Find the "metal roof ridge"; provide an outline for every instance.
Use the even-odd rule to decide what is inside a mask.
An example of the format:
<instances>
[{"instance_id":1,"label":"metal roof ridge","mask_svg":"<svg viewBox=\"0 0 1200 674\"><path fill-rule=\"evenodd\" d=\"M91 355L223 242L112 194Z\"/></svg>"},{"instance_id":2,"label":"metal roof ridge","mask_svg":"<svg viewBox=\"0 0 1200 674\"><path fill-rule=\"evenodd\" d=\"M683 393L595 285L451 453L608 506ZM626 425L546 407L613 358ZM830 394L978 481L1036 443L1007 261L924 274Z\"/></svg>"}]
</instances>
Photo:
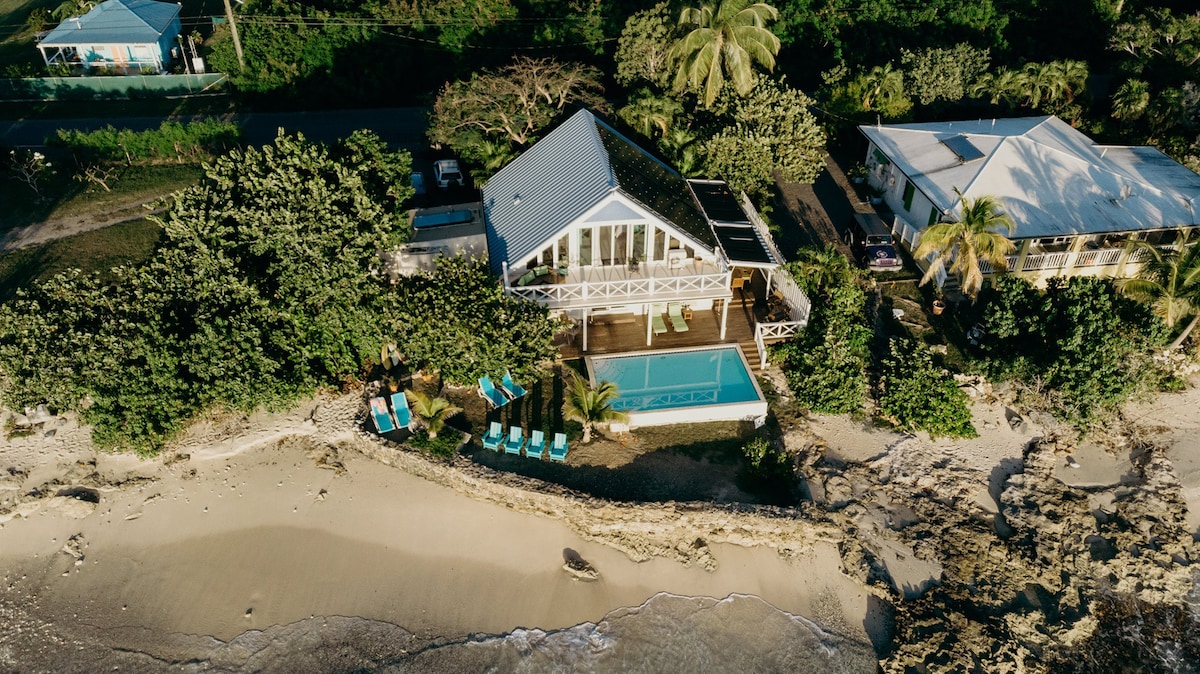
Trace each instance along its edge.
<instances>
[{"instance_id":1,"label":"metal roof ridge","mask_svg":"<svg viewBox=\"0 0 1200 674\"><path fill-rule=\"evenodd\" d=\"M1106 161L1096 161L1033 139L1020 136L1015 138L1029 142L1050 151L1061 155L1074 161L1107 173L1118 178L1122 178L1143 187L1148 188L1161 195L1167 195L1165 191L1150 183L1144 181L1119 170L1112 168L1110 163ZM1132 147L1152 147L1150 146L1128 146ZM1101 152L1100 160L1105 158ZM1103 147L1094 144L1093 147Z\"/></svg>"}]
</instances>

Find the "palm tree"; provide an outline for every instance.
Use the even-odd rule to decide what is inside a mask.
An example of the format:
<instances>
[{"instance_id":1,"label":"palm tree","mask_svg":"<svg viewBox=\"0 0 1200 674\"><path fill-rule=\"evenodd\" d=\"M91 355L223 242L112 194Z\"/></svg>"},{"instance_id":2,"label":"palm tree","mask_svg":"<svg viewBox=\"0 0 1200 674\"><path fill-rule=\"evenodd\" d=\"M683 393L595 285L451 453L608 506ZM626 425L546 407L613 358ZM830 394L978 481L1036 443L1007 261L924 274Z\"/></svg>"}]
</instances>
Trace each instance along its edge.
<instances>
[{"instance_id":1,"label":"palm tree","mask_svg":"<svg viewBox=\"0 0 1200 674\"><path fill-rule=\"evenodd\" d=\"M678 25L690 27L690 31L675 43L670 52L670 58L678 64L674 84L677 91L691 90L699 93L706 107L711 107L728 76L739 95L747 95L753 87L753 62L757 62L772 71L781 41L766 27L767 21L778 19L778 10L769 4L759 2L752 4L747 0L721 0L719 5L708 4L683 9Z\"/></svg>"},{"instance_id":2,"label":"palm tree","mask_svg":"<svg viewBox=\"0 0 1200 674\"><path fill-rule=\"evenodd\" d=\"M982 286L983 276L980 266L980 260L989 262L993 269L1007 269L1007 255L1016 249L1009 237L1015 230L1015 224L1009 215L1003 212L997 199L991 196L982 196L972 200L956 190L961 203L961 213L958 221L937 223L924 230L914 256L918 261L933 257L921 281L923 286L950 262L949 271L959 276L963 293L974 299Z\"/></svg>"},{"instance_id":3,"label":"palm tree","mask_svg":"<svg viewBox=\"0 0 1200 674\"><path fill-rule=\"evenodd\" d=\"M971 96L988 96L991 104L996 105L1003 101L1010 106L1014 105L1024 89L1026 76L1023 72L1001 67L994 73L983 73L971 88Z\"/></svg>"},{"instance_id":4,"label":"palm tree","mask_svg":"<svg viewBox=\"0 0 1200 674\"><path fill-rule=\"evenodd\" d=\"M849 259L839 251L835 244L829 243L823 248L805 246L798 250L794 261L788 265L788 270L796 282L806 293L815 294L824 289L850 278L853 274Z\"/></svg>"},{"instance_id":5,"label":"palm tree","mask_svg":"<svg viewBox=\"0 0 1200 674\"><path fill-rule=\"evenodd\" d=\"M1190 315L1195 316L1168 348L1174 349L1181 345L1200 320L1200 244L1187 245L1186 236L1174 249L1164 250L1144 241L1131 242L1133 249L1143 251L1144 260L1137 277L1118 279L1117 286L1126 295L1151 304L1155 312L1172 328L1181 320Z\"/></svg>"},{"instance_id":6,"label":"palm tree","mask_svg":"<svg viewBox=\"0 0 1200 674\"><path fill-rule=\"evenodd\" d=\"M614 410L611 403L619 396L618 387L613 382L603 381L594 389L581 376L574 376L566 393L563 408L564 419L578 421L583 425L582 443L590 443L592 430L595 423L624 422L628 420L628 414Z\"/></svg>"},{"instance_id":7,"label":"palm tree","mask_svg":"<svg viewBox=\"0 0 1200 674\"><path fill-rule=\"evenodd\" d=\"M674 125L675 119L684 112L681 103L671 98L656 96L648 89L643 88L632 97L627 105L619 109L617 114L627 124L649 139L657 129L659 137L665 137Z\"/></svg>"},{"instance_id":8,"label":"palm tree","mask_svg":"<svg viewBox=\"0 0 1200 674\"><path fill-rule=\"evenodd\" d=\"M1112 96L1112 116L1123 121L1131 121L1139 119L1146 111L1149 106L1151 97L1148 83L1143 80L1132 78L1123 83Z\"/></svg>"},{"instance_id":9,"label":"palm tree","mask_svg":"<svg viewBox=\"0 0 1200 674\"><path fill-rule=\"evenodd\" d=\"M902 71L894 69L893 65L889 62L883 66L875 66L862 77L862 106L864 110L882 109L887 106L887 102L904 96L904 81Z\"/></svg>"},{"instance_id":10,"label":"palm tree","mask_svg":"<svg viewBox=\"0 0 1200 674\"><path fill-rule=\"evenodd\" d=\"M438 433L444 427L446 419L460 412L462 408L454 406L445 398L433 397L418 391L412 390L406 392L406 396L410 402L413 413L422 421L431 439L436 438Z\"/></svg>"}]
</instances>

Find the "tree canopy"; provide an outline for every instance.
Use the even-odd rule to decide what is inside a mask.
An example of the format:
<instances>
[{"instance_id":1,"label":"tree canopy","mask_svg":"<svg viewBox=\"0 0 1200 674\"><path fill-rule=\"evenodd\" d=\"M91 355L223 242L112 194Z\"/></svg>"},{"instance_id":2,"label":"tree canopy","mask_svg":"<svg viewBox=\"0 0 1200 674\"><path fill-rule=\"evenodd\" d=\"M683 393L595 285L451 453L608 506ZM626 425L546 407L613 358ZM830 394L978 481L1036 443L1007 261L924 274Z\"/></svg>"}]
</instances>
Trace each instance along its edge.
<instances>
[{"instance_id":1,"label":"tree canopy","mask_svg":"<svg viewBox=\"0 0 1200 674\"><path fill-rule=\"evenodd\" d=\"M380 283L369 273L380 246L406 236L400 206L410 195L408 153L388 151L374 134L359 132L332 148L282 134L269 146L234 151L210 165L202 182L177 194L159 220L166 238L153 258L142 267L117 269L106 278L70 273L24 291L0 308L0 372L4 374L0 400L11 409L44 402L58 410L78 410L100 445L154 452L196 413L214 406L241 410L284 405L317 388L356 376L382 339Z\"/></svg>"},{"instance_id":2,"label":"tree canopy","mask_svg":"<svg viewBox=\"0 0 1200 674\"><path fill-rule=\"evenodd\" d=\"M435 146L444 145L478 164L484 164L482 148L487 141L520 148L533 144L544 130L577 105L600 110L606 109L599 69L577 63L565 63L549 58L537 59L521 56L502 68L477 72L468 79L448 83L437 97L426 135Z\"/></svg>"},{"instance_id":3,"label":"tree canopy","mask_svg":"<svg viewBox=\"0 0 1200 674\"><path fill-rule=\"evenodd\" d=\"M780 45L779 39L766 27L768 22L778 18L778 11L771 5L761 2L752 3L747 0L721 0L717 5L709 4L685 8L680 15L679 26L688 30L671 48L671 58L678 64L673 86L679 91L690 91L698 95L706 107L713 105L727 78L739 95L748 95L754 86L753 64L757 63L772 71Z\"/></svg>"}]
</instances>

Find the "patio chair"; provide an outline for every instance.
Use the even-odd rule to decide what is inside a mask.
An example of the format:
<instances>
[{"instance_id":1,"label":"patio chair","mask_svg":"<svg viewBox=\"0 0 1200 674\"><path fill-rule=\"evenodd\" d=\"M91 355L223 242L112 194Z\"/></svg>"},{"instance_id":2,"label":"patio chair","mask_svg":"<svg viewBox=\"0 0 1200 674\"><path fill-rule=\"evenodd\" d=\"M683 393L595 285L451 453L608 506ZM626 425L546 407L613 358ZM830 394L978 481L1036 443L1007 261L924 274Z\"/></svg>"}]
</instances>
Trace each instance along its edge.
<instances>
[{"instance_id":1,"label":"patio chair","mask_svg":"<svg viewBox=\"0 0 1200 674\"><path fill-rule=\"evenodd\" d=\"M412 414L410 409L404 392L400 391L391 395L391 402L398 428L411 428L413 423Z\"/></svg>"},{"instance_id":2,"label":"patio chair","mask_svg":"<svg viewBox=\"0 0 1200 674\"><path fill-rule=\"evenodd\" d=\"M504 453L511 454L520 455L525 440L522 427L518 426L510 426L508 437L502 442Z\"/></svg>"},{"instance_id":3,"label":"patio chair","mask_svg":"<svg viewBox=\"0 0 1200 674\"><path fill-rule=\"evenodd\" d=\"M651 315L653 333L655 336L663 334L667 332L667 327L662 315L661 305L655 305L652 309L652 317Z\"/></svg>"},{"instance_id":4,"label":"patio chair","mask_svg":"<svg viewBox=\"0 0 1200 674\"><path fill-rule=\"evenodd\" d=\"M479 379L479 393L493 408L498 408L508 404L509 398L502 393L494 384L490 379L490 376L486 375Z\"/></svg>"},{"instance_id":5,"label":"patio chair","mask_svg":"<svg viewBox=\"0 0 1200 674\"><path fill-rule=\"evenodd\" d=\"M531 431L530 439L525 451L528 458L541 459L546 445L545 435L541 429Z\"/></svg>"},{"instance_id":6,"label":"patio chair","mask_svg":"<svg viewBox=\"0 0 1200 674\"><path fill-rule=\"evenodd\" d=\"M489 430L482 436L481 441L484 448L489 450L498 451L503 441L504 437L502 426L499 422L491 422Z\"/></svg>"},{"instance_id":7,"label":"patio chair","mask_svg":"<svg viewBox=\"0 0 1200 674\"><path fill-rule=\"evenodd\" d=\"M516 399L525 395L527 391L521 386L513 381L510 371L506 370L499 388L504 392L508 394L511 399Z\"/></svg>"},{"instance_id":8,"label":"patio chair","mask_svg":"<svg viewBox=\"0 0 1200 674\"><path fill-rule=\"evenodd\" d=\"M682 314L682 305L678 303L668 303L668 312L672 325L674 332L687 332L689 327Z\"/></svg>"},{"instance_id":9,"label":"patio chair","mask_svg":"<svg viewBox=\"0 0 1200 674\"><path fill-rule=\"evenodd\" d=\"M564 433L555 433L552 445L549 450L549 458L554 461L565 462L565 458L568 450L567 440Z\"/></svg>"},{"instance_id":10,"label":"patio chair","mask_svg":"<svg viewBox=\"0 0 1200 674\"><path fill-rule=\"evenodd\" d=\"M395 430L395 425L384 397L375 397L370 400L370 404L373 418L378 432L382 434Z\"/></svg>"}]
</instances>

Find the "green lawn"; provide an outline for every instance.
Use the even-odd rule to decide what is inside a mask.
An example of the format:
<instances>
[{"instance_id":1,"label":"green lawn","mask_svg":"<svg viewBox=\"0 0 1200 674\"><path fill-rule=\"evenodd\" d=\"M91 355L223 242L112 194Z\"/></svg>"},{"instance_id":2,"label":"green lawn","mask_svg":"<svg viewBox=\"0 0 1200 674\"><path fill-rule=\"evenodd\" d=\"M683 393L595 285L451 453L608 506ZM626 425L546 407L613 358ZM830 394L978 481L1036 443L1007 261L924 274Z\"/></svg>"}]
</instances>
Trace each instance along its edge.
<instances>
[{"instance_id":1,"label":"green lawn","mask_svg":"<svg viewBox=\"0 0 1200 674\"><path fill-rule=\"evenodd\" d=\"M106 271L115 266L137 264L149 258L159 241L163 230L145 218L57 240L46 245L0 254L0 301L10 299L16 291L35 282L47 279L70 268L77 268L87 271Z\"/></svg>"},{"instance_id":2,"label":"green lawn","mask_svg":"<svg viewBox=\"0 0 1200 674\"><path fill-rule=\"evenodd\" d=\"M111 190L107 192L97 185L86 185L72 178L72 167L63 166L57 175L50 179L43 193L46 198L39 201L27 186L12 179L0 180L0 202L6 205L0 211L0 232L44 221L66 218L88 218L94 220L108 220L120 217L137 217L144 210L139 206L128 207L131 203L152 200L196 183L203 174L201 166L168 164L159 166L126 167L115 181L108 182Z\"/></svg>"}]
</instances>

